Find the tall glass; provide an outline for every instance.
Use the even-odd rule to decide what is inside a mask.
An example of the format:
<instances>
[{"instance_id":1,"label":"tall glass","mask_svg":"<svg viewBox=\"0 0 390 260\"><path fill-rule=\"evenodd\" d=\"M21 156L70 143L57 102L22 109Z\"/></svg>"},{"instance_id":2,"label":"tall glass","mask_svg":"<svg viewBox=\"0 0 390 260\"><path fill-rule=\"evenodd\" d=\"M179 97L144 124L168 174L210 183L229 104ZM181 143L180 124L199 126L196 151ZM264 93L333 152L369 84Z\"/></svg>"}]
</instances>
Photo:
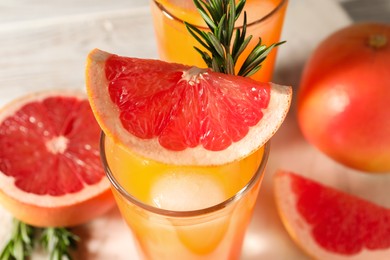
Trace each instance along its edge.
<instances>
[{"instance_id":1,"label":"tall glass","mask_svg":"<svg viewBox=\"0 0 390 260\"><path fill-rule=\"evenodd\" d=\"M101 141L101 156L108 177L111 182L114 195L122 215L131 230L137 244L141 258L150 260L155 259L183 259L187 260L194 259L239 259L244 236L251 217L261 183L269 152L269 143L247 157L235 162L218 166L183 166L167 165L143 158L132 152L130 147L123 147L110 138L103 135Z\"/></svg>"},{"instance_id":2,"label":"tall glass","mask_svg":"<svg viewBox=\"0 0 390 260\"><path fill-rule=\"evenodd\" d=\"M193 46L204 49L189 33L182 22L184 21L188 22L203 30L206 30L206 26L195 8L192 0L151 0L151 8L158 51L160 59L167 61L202 67L206 66L199 53L194 50ZM237 66L241 65L248 54L258 42L259 36L267 46L279 42L288 0L247 0L244 10L247 12L247 36L254 35L246 50L238 61ZM262 82L267 82L271 81L273 72L277 49L276 47L268 56L262 66L261 70L251 77ZM236 26L242 26L242 20L238 20Z\"/></svg>"}]
</instances>

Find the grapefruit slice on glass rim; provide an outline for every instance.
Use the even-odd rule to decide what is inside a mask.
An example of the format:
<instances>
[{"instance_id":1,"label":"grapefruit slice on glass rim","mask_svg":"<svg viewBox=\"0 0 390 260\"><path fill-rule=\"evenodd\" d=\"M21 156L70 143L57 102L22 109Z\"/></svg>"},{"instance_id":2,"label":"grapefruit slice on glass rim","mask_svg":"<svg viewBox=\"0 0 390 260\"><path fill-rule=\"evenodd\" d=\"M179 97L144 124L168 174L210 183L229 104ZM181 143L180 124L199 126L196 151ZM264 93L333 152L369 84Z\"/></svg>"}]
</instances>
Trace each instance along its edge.
<instances>
[{"instance_id":1,"label":"grapefruit slice on glass rim","mask_svg":"<svg viewBox=\"0 0 390 260\"><path fill-rule=\"evenodd\" d=\"M0 110L0 203L18 219L31 225L43 227L55 226L60 227L79 225L88 221L104 213L114 206L114 201L99 156L99 144L100 128L95 119L85 95L76 91L54 90L56 91L45 91L28 95L15 100Z\"/></svg>"},{"instance_id":2,"label":"grapefruit slice on glass rim","mask_svg":"<svg viewBox=\"0 0 390 260\"><path fill-rule=\"evenodd\" d=\"M357 259L389 259L390 247L390 210L365 200L327 186L294 173L285 171L278 171L274 177L274 192L277 206L283 223L294 241L309 255L315 259L334 259L338 260Z\"/></svg>"},{"instance_id":3,"label":"grapefruit slice on glass rim","mask_svg":"<svg viewBox=\"0 0 390 260\"><path fill-rule=\"evenodd\" d=\"M88 56L86 74L87 91L90 103L96 119L107 136L144 157L168 164L193 165L220 165L244 158L265 144L273 135L282 123L290 106L292 93L291 88L270 83L261 83L248 78L223 74L204 69L156 60L123 57L95 49Z\"/></svg>"}]
</instances>

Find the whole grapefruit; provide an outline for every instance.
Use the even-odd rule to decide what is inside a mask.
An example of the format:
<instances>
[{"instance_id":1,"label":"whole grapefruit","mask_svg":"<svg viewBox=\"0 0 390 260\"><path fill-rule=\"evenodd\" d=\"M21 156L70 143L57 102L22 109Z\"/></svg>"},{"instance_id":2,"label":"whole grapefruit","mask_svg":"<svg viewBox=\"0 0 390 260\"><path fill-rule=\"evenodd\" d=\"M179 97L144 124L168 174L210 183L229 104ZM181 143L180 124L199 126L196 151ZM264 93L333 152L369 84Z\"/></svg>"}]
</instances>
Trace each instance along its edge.
<instances>
[{"instance_id":1,"label":"whole grapefruit","mask_svg":"<svg viewBox=\"0 0 390 260\"><path fill-rule=\"evenodd\" d=\"M298 94L297 104L298 122L304 136L308 141L330 157L342 164L366 172L390 172L390 90L390 24L358 23L349 26L337 31L324 40L314 51L305 66Z\"/></svg>"}]
</instances>

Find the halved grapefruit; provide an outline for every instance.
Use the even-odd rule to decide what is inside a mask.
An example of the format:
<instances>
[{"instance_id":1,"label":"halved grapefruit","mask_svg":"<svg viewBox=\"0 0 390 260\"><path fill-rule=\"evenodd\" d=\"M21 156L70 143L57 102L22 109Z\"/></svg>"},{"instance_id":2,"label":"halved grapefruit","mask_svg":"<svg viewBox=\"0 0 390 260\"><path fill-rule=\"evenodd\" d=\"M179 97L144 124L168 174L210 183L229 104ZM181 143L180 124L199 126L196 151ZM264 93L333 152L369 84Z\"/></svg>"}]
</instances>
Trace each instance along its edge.
<instances>
[{"instance_id":1,"label":"halved grapefruit","mask_svg":"<svg viewBox=\"0 0 390 260\"><path fill-rule=\"evenodd\" d=\"M51 226L71 226L81 224L105 212L114 205L109 183L105 176L99 155L99 141L100 129L93 115L86 97L82 93L56 90L31 94L14 101L0 110L0 203L17 218L26 223L36 226L46 227Z\"/></svg>"},{"instance_id":2,"label":"halved grapefruit","mask_svg":"<svg viewBox=\"0 0 390 260\"><path fill-rule=\"evenodd\" d=\"M390 210L374 204L370 202L303 177L291 172L280 171L275 174L274 182L275 196L280 215L287 230L292 237L303 250L316 259L389 259L390 251Z\"/></svg>"},{"instance_id":3,"label":"halved grapefruit","mask_svg":"<svg viewBox=\"0 0 390 260\"><path fill-rule=\"evenodd\" d=\"M123 57L95 49L88 56L86 75L87 90L91 106L97 120L106 135L137 153L148 158L168 164L195 165L220 165L245 157L266 143L282 124L290 105L292 92L291 88L270 83L261 83L248 78L217 73L211 70L154 60Z\"/></svg>"}]
</instances>

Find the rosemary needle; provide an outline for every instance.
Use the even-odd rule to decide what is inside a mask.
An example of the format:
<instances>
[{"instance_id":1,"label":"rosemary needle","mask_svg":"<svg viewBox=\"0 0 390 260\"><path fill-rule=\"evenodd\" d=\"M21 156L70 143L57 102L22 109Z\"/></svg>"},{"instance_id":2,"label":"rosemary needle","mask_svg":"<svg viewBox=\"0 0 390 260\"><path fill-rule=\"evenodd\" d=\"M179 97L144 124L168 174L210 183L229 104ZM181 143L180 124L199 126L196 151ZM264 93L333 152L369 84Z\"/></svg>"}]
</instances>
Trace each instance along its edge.
<instances>
[{"instance_id":1,"label":"rosemary needle","mask_svg":"<svg viewBox=\"0 0 390 260\"><path fill-rule=\"evenodd\" d=\"M71 260L72 258L70 254L71 250L75 248L80 238L74 234L69 230L65 228L53 228L55 227L41 228L35 227L13 218L12 230L11 237L3 249L0 255L0 260L24 260L29 258L33 251L36 245L35 241L38 239L43 248L48 252L50 260Z\"/></svg>"}]
</instances>

